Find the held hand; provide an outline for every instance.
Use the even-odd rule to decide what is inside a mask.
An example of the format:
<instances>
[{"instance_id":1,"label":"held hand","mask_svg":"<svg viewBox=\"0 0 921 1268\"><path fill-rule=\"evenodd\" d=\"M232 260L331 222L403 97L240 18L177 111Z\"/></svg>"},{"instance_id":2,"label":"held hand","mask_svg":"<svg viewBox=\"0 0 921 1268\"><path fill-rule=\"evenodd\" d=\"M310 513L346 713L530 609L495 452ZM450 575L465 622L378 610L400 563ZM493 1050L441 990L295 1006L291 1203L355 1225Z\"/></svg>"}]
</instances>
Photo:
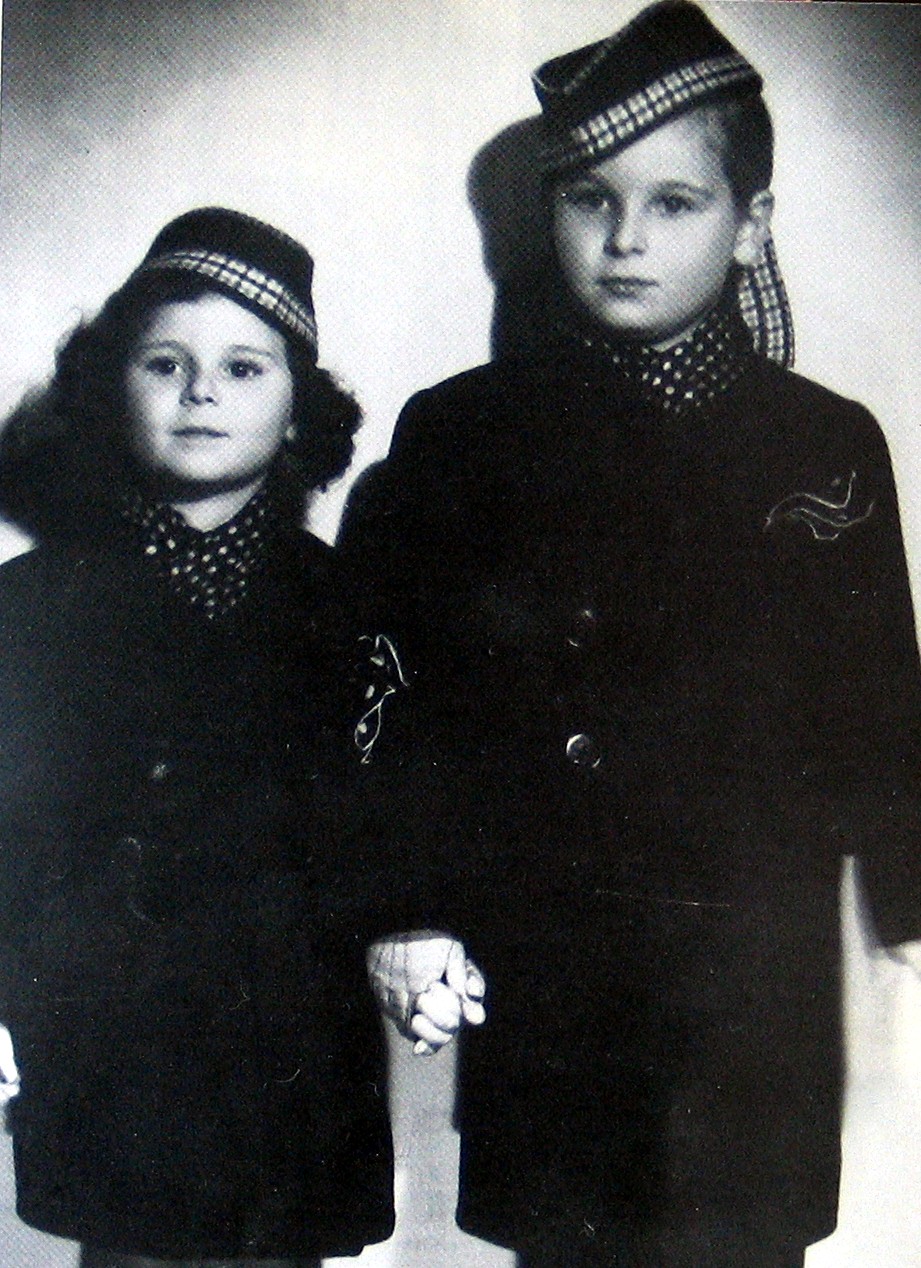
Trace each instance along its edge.
<instances>
[{"instance_id":1,"label":"held hand","mask_svg":"<svg viewBox=\"0 0 921 1268\"><path fill-rule=\"evenodd\" d=\"M414 1051L420 1055L433 1053L450 1041L462 1023L479 1024L486 1018L482 1002L486 985L481 973L466 956L463 944L443 933L425 930L401 934L377 942L369 948L367 960L372 989L384 1013L393 1020L404 1035L417 1040Z\"/></svg>"},{"instance_id":2,"label":"held hand","mask_svg":"<svg viewBox=\"0 0 921 1268\"><path fill-rule=\"evenodd\" d=\"M414 1014L411 1020L410 1030L418 1038L413 1050L416 1055L432 1055L449 1042L462 1023L474 1025L482 1024L486 1015L483 1003L486 987L482 973L466 955L463 944L455 940L449 951L443 979L436 982L416 997Z\"/></svg>"},{"instance_id":3,"label":"held hand","mask_svg":"<svg viewBox=\"0 0 921 1268\"><path fill-rule=\"evenodd\" d=\"M0 1025L0 1107L4 1106L18 1094L20 1089L20 1081L18 1069L16 1065L12 1040L9 1030L4 1026Z\"/></svg>"}]
</instances>

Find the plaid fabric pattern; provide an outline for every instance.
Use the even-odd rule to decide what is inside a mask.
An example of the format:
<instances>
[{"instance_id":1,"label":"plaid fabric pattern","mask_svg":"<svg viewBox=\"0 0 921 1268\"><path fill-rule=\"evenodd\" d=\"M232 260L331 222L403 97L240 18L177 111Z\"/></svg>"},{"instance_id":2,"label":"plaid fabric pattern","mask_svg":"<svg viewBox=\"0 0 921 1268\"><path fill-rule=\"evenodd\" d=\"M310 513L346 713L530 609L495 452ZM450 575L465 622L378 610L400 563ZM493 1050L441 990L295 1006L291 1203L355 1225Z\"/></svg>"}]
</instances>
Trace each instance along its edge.
<instances>
[{"instance_id":1,"label":"plaid fabric pattern","mask_svg":"<svg viewBox=\"0 0 921 1268\"><path fill-rule=\"evenodd\" d=\"M546 174L560 173L573 166L599 160L611 149L622 146L661 123L672 113L729 86L761 82L756 71L740 54L700 59L667 73L631 96L568 130L565 136L552 139L545 148L543 159Z\"/></svg>"},{"instance_id":2,"label":"plaid fabric pattern","mask_svg":"<svg viewBox=\"0 0 921 1268\"><path fill-rule=\"evenodd\" d=\"M221 252L197 248L187 248L168 252L144 262L138 272L143 273L156 270L176 270L192 272L213 280L220 285L246 298L270 314L300 338L306 340L316 351L318 343L317 325L313 314L290 289L261 270Z\"/></svg>"},{"instance_id":3,"label":"plaid fabric pattern","mask_svg":"<svg viewBox=\"0 0 921 1268\"><path fill-rule=\"evenodd\" d=\"M773 240L768 238L763 251L761 261L754 267L743 271L739 282L738 295L740 314L751 332L755 350L768 359L788 368L793 365L795 349L792 313L776 256Z\"/></svg>"}]
</instances>

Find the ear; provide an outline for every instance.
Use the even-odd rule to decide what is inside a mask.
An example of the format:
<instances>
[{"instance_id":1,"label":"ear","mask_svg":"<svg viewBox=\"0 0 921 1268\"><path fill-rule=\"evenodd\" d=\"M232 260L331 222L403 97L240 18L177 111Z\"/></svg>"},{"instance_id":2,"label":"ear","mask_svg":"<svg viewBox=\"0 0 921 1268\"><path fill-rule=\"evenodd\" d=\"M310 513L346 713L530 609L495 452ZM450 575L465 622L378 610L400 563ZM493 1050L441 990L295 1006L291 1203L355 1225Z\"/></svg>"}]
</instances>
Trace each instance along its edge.
<instances>
[{"instance_id":1,"label":"ear","mask_svg":"<svg viewBox=\"0 0 921 1268\"><path fill-rule=\"evenodd\" d=\"M765 190L757 193L751 198L747 209L740 221L737 231L733 254L735 262L744 267L753 267L757 265L770 232L770 225L775 199L770 191Z\"/></svg>"}]
</instances>

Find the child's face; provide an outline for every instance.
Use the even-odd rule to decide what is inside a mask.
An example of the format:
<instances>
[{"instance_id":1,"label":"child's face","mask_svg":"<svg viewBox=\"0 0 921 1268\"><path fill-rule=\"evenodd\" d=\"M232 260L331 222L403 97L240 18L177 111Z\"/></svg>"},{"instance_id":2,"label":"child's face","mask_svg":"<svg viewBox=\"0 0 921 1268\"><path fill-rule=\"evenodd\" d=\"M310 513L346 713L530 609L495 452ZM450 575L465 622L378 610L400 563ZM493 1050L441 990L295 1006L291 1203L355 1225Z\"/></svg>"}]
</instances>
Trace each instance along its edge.
<instances>
[{"instance_id":1,"label":"child's face","mask_svg":"<svg viewBox=\"0 0 921 1268\"><path fill-rule=\"evenodd\" d=\"M596 166L557 185L553 197L553 234L562 272L572 292L593 317L619 336L633 337L664 348L680 340L718 300L734 257L748 263L752 236L767 232L767 219L735 205L723 165L720 136L706 115L696 111L668 122Z\"/></svg>"},{"instance_id":2,"label":"child's face","mask_svg":"<svg viewBox=\"0 0 921 1268\"><path fill-rule=\"evenodd\" d=\"M283 336L247 309L215 292L192 300L166 303L155 310L133 349L126 370L126 392L131 446L145 468L169 486L203 491L237 489L261 483L280 448L292 418L293 382Z\"/></svg>"}]
</instances>

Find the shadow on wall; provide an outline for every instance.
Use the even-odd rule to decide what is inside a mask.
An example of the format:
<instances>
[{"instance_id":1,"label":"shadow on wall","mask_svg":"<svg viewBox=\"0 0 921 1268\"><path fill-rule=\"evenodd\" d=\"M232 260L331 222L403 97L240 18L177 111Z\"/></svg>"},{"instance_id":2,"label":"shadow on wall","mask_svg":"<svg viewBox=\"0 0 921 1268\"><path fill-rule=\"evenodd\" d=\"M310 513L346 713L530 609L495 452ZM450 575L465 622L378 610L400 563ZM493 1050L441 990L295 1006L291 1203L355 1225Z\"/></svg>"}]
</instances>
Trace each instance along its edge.
<instances>
[{"instance_id":1,"label":"shadow on wall","mask_svg":"<svg viewBox=\"0 0 921 1268\"><path fill-rule=\"evenodd\" d=\"M477 153L468 172L468 197L482 237L484 266L496 289L491 327L491 351L494 359L526 356L544 344L548 327L548 279L554 274L548 211L542 185L540 160L543 138L541 118L536 116L515 122L503 130Z\"/></svg>"}]
</instances>

